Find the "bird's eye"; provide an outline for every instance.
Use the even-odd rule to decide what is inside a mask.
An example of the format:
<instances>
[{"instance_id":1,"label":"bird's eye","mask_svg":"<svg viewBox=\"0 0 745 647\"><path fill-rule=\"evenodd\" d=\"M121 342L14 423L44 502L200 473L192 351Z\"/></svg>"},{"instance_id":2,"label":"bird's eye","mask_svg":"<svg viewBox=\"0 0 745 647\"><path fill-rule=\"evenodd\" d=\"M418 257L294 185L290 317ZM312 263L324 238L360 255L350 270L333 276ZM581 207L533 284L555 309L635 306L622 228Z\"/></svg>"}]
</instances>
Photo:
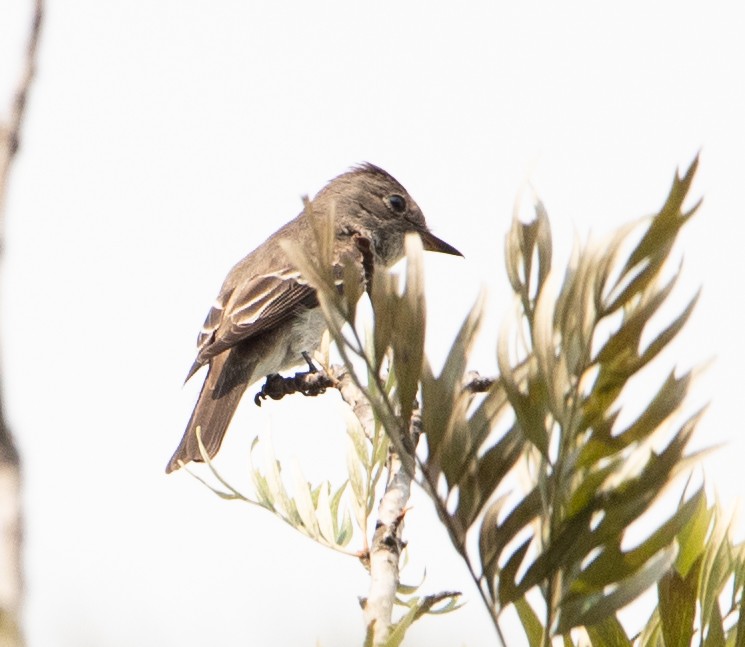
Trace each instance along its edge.
<instances>
[{"instance_id":1,"label":"bird's eye","mask_svg":"<svg viewBox=\"0 0 745 647\"><path fill-rule=\"evenodd\" d=\"M395 212L400 214L405 212L407 207L405 198L398 194L392 194L385 199L389 207Z\"/></svg>"}]
</instances>

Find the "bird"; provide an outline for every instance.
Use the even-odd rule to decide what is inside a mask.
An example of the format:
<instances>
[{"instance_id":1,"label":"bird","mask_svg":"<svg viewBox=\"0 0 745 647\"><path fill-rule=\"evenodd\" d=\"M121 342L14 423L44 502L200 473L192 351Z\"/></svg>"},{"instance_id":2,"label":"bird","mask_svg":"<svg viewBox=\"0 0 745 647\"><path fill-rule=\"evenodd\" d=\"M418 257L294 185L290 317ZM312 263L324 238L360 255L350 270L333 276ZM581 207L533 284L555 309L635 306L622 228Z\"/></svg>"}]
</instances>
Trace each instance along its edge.
<instances>
[{"instance_id":1,"label":"bird","mask_svg":"<svg viewBox=\"0 0 745 647\"><path fill-rule=\"evenodd\" d=\"M203 461L195 432L199 426L204 448L211 459L217 454L231 420L246 389L261 378L274 375L299 364L318 348L327 326L314 289L307 284L288 256L282 241L289 240L308 248L314 239L314 232L304 210L236 264L229 271L198 335L196 358L186 377L187 382L206 364L207 372L199 396L182 438L166 467L167 474L192 461ZM404 256L404 238L408 232L418 232L425 250L461 256L457 249L437 237L430 231L420 208L402 185L382 168L367 162L355 166L328 182L311 201L313 214L334 214L334 268L338 272L351 255L361 267L365 264L358 250L364 250L367 258L372 260L372 269L391 266Z\"/></svg>"}]
</instances>

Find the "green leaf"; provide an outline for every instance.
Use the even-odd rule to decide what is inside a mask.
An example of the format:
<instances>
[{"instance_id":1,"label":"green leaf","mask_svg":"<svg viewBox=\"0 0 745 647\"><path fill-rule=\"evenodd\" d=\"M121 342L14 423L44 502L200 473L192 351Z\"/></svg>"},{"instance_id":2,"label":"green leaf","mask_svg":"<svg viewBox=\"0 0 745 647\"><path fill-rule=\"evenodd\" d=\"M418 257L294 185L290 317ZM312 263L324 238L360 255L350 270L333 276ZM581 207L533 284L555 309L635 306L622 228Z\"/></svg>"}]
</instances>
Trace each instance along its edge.
<instances>
[{"instance_id":1,"label":"green leaf","mask_svg":"<svg viewBox=\"0 0 745 647\"><path fill-rule=\"evenodd\" d=\"M619 456L601 467L587 473L569 498L566 507L566 516L570 518L578 514L584 509L597 507L594 503L598 495L599 490L608 477L617 471L622 460Z\"/></svg>"},{"instance_id":2,"label":"green leaf","mask_svg":"<svg viewBox=\"0 0 745 647\"><path fill-rule=\"evenodd\" d=\"M337 489L332 496L330 502L330 509L335 521L338 517L338 512L342 498L350 481L346 480Z\"/></svg>"},{"instance_id":3,"label":"green leaf","mask_svg":"<svg viewBox=\"0 0 745 647\"><path fill-rule=\"evenodd\" d=\"M653 220L646 233L630 256L626 264L626 268L630 268L636 265L644 259L654 254L660 247L661 241L666 241L674 237L686 221L699 207L700 201L690 210L686 213L682 213L682 206L689 190L698 166L699 159L697 155L682 178L676 173L670 193L664 205L657 216Z\"/></svg>"},{"instance_id":4,"label":"green leaf","mask_svg":"<svg viewBox=\"0 0 745 647\"><path fill-rule=\"evenodd\" d=\"M548 459L548 436L545 426L545 421L547 413L544 403L545 398L537 385L537 381L532 375L528 376L513 371L509 358L509 353L507 343L507 336L503 330L499 336L497 354L498 365L501 377L499 384L503 388L520 427L525 436L540 452L544 458ZM523 364L530 373L535 373L535 362ZM520 386L527 386L527 394L522 391Z\"/></svg>"},{"instance_id":5,"label":"green leaf","mask_svg":"<svg viewBox=\"0 0 745 647\"><path fill-rule=\"evenodd\" d=\"M273 506L277 509L296 527L300 526L302 522L297 510L294 502L288 494L285 488L281 475L281 467L279 461L276 459L269 439L265 439L261 442L264 453L264 459L266 471L265 475L269 498Z\"/></svg>"},{"instance_id":6,"label":"green leaf","mask_svg":"<svg viewBox=\"0 0 745 647\"><path fill-rule=\"evenodd\" d=\"M344 509L342 520L338 528L336 536L336 544L342 547L347 546L353 537L353 528L351 518L348 510Z\"/></svg>"},{"instance_id":7,"label":"green leaf","mask_svg":"<svg viewBox=\"0 0 745 647\"><path fill-rule=\"evenodd\" d=\"M472 441L474 447L480 448L491 432L498 420L509 411L507 397L502 382L498 380L494 380L493 384L480 400L473 412L468 419L468 426Z\"/></svg>"},{"instance_id":8,"label":"green leaf","mask_svg":"<svg viewBox=\"0 0 745 647\"><path fill-rule=\"evenodd\" d=\"M595 245L580 251L575 249L571 266L568 268L564 283L557 299L552 322L553 334L547 325L547 332L554 335L558 334L560 341L554 337L554 345L559 346L562 373L560 376L565 390L571 386L569 376L577 376L586 369L595 330L599 317L595 304L601 289L599 285L599 272L603 271L602 265L598 261L606 250ZM550 301L551 295L542 293L539 297L539 303L536 310L534 330L534 344L537 348L553 341L544 333L540 343L536 334L541 316L539 309L542 301ZM565 426L562 416L562 411L560 393L556 393L551 406L556 418ZM556 373L545 373L549 378Z\"/></svg>"},{"instance_id":9,"label":"green leaf","mask_svg":"<svg viewBox=\"0 0 745 647\"><path fill-rule=\"evenodd\" d=\"M609 304L605 304L601 314L605 316L615 312L619 309L628 305L632 300L650 287L656 279L670 252L674 239L667 239L657 241L659 246L655 254L643 259L636 265L624 268L624 274L608 296L614 298Z\"/></svg>"},{"instance_id":10,"label":"green leaf","mask_svg":"<svg viewBox=\"0 0 745 647\"><path fill-rule=\"evenodd\" d=\"M547 212L542 202L537 198L534 205L536 217L534 222L535 226L535 238L539 264L536 290L536 294L540 292L551 270L552 256L552 236Z\"/></svg>"},{"instance_id":11,"label":"green leaf","mask_svg":"<svg viewBox=\"0 0 745 647\"><path fill-rule=\"evenodd\" d=\"M347 434L350 440L358 461L363 466L368 466L370 463L369 448L368 450L369 442L359 421L350 411L347 421Z\"/></svg>"},{"instance_id":12,"label":"green leaf","mask_svg":"<svg viewBox=\"0 0 745 647\"><path fill-rule=\"evenodd\" d=\"M638 639L638 644L644 647L665 647L663 641L661 630L661 625L659 615L659 608L655 608L646 624L640 633Z\"/></svg>"},{"instance_id":13,"label":"green leaf","mask_svg":"<svg viewBox=\"0 0 745 647\"><path fill-rule=\"evenodd\" d=\"M359 259L354 257L346 256L342 261L342 266L341 277L343 284L343 289L345 308L345 319L349 322L351 326L355 326L357 305L360 298L364 290L364 276L361 276Z\"/></svg>"},{"instance_id":14,"label":"green leaf","mask_svg":"<svg viewBox=\"0 0 745 647\"><path fill-rule=\"evenodd\" d=\"M612 435L612 431L620 411L617 410L602 417L603 411L592 410L585 406L583 415L586 417L578 427L580 432L591 426L591 434L580 450L576 463L577 469L588 468L602 459L609 457L618 452L619 448L617 447L615 439ZM592 421L587 417L592 416Z\"/></svg>"},{"instance_id":15,"label":"green leaf","mask_svg":"<svg viewBox=\"0 0 745 647\"><path fill-rule=\"evenodd\" d=\"M413 234L406 237L406 249L407 269L405 290L399 304L399 308L394 317L394 333L392 337L394 356L393 368L395 373L402 426L408 428L414 403L418 388L424 353L425 315L423 253L422 242L418 235Z\"/></svg>"},{"instance_id":16,"label":"green leaf","mask_svg":"<svg viewBox=\"0 0 745 647\"><path fill-rule=\"evenodd\" d=\"M741 592L739 606L737 607L738 615L738 620L735 629L735 638L734 643L736 647L743 647L745 644L745 592ZM742 564L740 564L740 570L742 570ZM738 587L734 587L736 592Z\"/></svg>"},{"instance_id":17,"label":"green leaf","mask_svg":"<svg viewBox=\"0 0 745 647\"><path fill-rule=\"evenodd\" d=\"M347 453L347 468L352 497L352 503L355 513L355 517L359 527L363 532L367 532L366 524L368 495L366 479L362 468L357 460L353 450Z\"/></svg>"},{"instance_id":18,"label":"green leaf","mask_svg":"<svg viewBox=\"0 0 745 647\"><path fill-rule=\"evenodd\" d=\"M651 341L641 355L635 364L635 370L639 370L657 356L662 349L666 347L677 335L688 320L696 305L700 294L700 289L689 302L687 306L675 320L670 324Z\"/></svg>"},{"instance_id":19,"label":"green leaf","mask_svg":"<svg viewBox=\"0 0 745 647\"><path fill-rule=\"evenodd\" d=\"M666 647L689 647L694 633L694 620L696 608L698 574L701 564L700 559L696 561L697 567L690 569L687 577L681 577L676 569L670 569L658 583L658 599L662 629Z\"/></svg>"},{"instance_id":20,"label":"green leaf","mask_svg":"<svg viewBox=\"0 0 745 647\"><path fill-rule=\"evenodd\" d=\"M336 540L336 533L334 527L334 522L331 510L331 503L329 494L330 490L330 484L326 482L320 485L318 496L318 500L316 504L316 518L321 537L330 545L334 545Z\"/></svg>"},{"instance_id":21,"label":"green leaf","mask_svg":"<svg viewBox=\"0 0 745 647\"><path fill-rule=\"evenodd\" d=\"M718 599L724 587L732 572L733 563L731 549L728 534L728 529L716 519L711 537L707 540L707 549L704 555L700 579L701 623L703 627L717 622L716 616L721 613L718 606ZM721 614L718 620L721 624Z\"/></svg>"},{"instance_id":22,"label":"green leaf","mask_svg":"<svg viewBox=\"0 0 745 647\"><path fill-rule=\"evenodd\" d=\"M701 495L696 497L696 507L688 521L678 534L679 553L676 562L676 570L682 578L686 578L691 568L697 563L697 573L700 568L700 559L705 549L706 541L714 514L713 508L708 509L705 495L700 491Z\"/></svg>"},{"instance_id":23,"label":"green leaf","mask_svg":"<svg viewBox=\"0 0 745 647\"><path fill-rule=\"evenodd\" d=\"M336 204L332 202L330 209L327 211L316 212L313 208L313 203L306 198L304 216L311 220L311 227L313 231L315 240L315 249L316 257L321 268L326 268L330 271L334 258L335 236Z\"/></svg>"},{"instance_id":24,"label":"green leaf","mask_svg":"<svg viewBox=\"0 0 745 647\"><path fill-rule=\"evenodd\" d=\"M641 337L645 327L650 320L652 316L665 301L672 290L679 275L677 272L670 281L662 288L657 290L625 316L618 330L611 335L596 356L595 361L602 363L607 362L624 351L631 350L637 353Z\"/></svg>"},{"instance_id":25,"label":"green leaf","mask_svg":"<svg viewBox=\"0 0 745 647\"><path fill-rule=\"evenodd\" d=\"M485 513L480 531L479 544L479 552L483 570L490 582L497 572L498 559L506 545L525 527L532 522L541 511L541 500L540 491L536 487L513 508L501 524L497 525L497 518L503 504L503 500L498 500L491 504Z\"/></svg>"},{"instance_id":26,"label":"green leaf","mask_svg":"<svg viewBox=\"0 0 745 647\"><path fill-rule=\"evenodd\" d=\"M458 393L462 390L462 385L468 359L482 321L485 298L485 293L482 289L474 304L462 324L448 354L439 377L446 387L446 391L453 394Z\"/></svg>"},{"instance_id":27,"label":"green leaf","mask_svg":"<svg viewBox=\"0 0 745 647\"><path fill-rule=\"evenodd\" d=\"M398 621L393 626L385 642L383 643L384 647L398 647L402 642L406 632L415 621L426 614L443 614L459 608L457 601L459 593L448 593L450 592L436 595L430 595L419 598L415 598L405 604L409 607L407 613ZM433 608L444 600L448 600L445 604L438 608Z\"/></svg>"},{"instance_id":28,"label":"green leaf","mask_svg":"<svg viewBox=\"0 0 745 647\"><path fill-rule=\"evenodd\" d=\"M310 485L305 479L297 463L293 463L294 469L294 495L295 508L304 527L310 536L315 538L320 536L320 530L310 490Z\"/></svg>"},{"instance_id":29,"label":"green leaf","mask_svg":"<svg viewBox=\"0 0 745 647\"><path fill-rule=\"evenodd\" d=\"M586 628L593 647L631 647L632 643L626 634L622 626L615 615L610 615L602 621Z\"/></svg>"},{"instance_id":30,"label":"green leaf","mask_svg":"<svg viewBox=\"0 0 745 647\"><path fill-rule=\"evenodd\" d=\"M429 452L425 468L431 477L435 480L441 469L440 464L440 453L443 440L450 422L452 411L453 394L448 392L445 384L433 375L431 367L425 356L421 378L421 396L422 402L421 409L422 423Z\"/></svg>"},{"instance_id":31,"label":"green leaf","mask_svg":"<svg viewBox=\"0 0 745 647\"><path fill-rule=\"evenodd\" d=\"M459 503L456 512L457 517L464 528L470 528L484 506L494 493L501 482L522 454L523 446L523 439L517 428L513 427L492 447L485 452L483 456L472 461L473 471L469 471L465 479L459 480Z\"/></svg>"},{"instance_id":32,"label":"green leaf","mask_svg":"<svg viewBox=\"0 0 745 647\"><path fill-rule=\"evenodd\" d=\"M489 594L492 599L496 599L496 579L498 571L498 561L499 553L497 549L497 542L499 534L498 518L508 496L504 495L493 502L486 510L483 516L479 536L479 553L483 576L487 583Z\"/></svg>"},{"instance_id":33,"label":"green leaf","mask_svg":"<svg viewBox=\"0 0 745 647\"><path fill-rule=\"evenodd\" d=\"M533 540L532 536L521 543L510 556L502 569L498 581L498 593L500 605L505 606L522 597L523 593L516 584L515 577Z\"/></svg>"},{"instance_id":34,"label":"green leaf","mask_svg":"<svg viewBox=\"0 0 745 647\"><path fill-rule=\"evenodd\" d=\"M670 518L635 548L623 553L620 548L621 535L614 532L609 533L610 541L604 544L599 554L579 575L571 584L571 590L581 593L602 588L629 576L661 550L670 545L676 536L695 519L701 501L705 501L705 492L702 488L677 509ZM606 539L601 535L600 539Z\"/></svg>"},{"instance_id":35,"label":"green leaf","mask_svg":"<svg viewBox=\"0 0 745 647\"><path fill-rule=\"evenodd\" d=\"M525 265L532 263L532 252L526 260L524 251L525 243L524 229L525 225L520 220L516 212L511 221L511 225L505 240L505 257L506 269L509 281L514 292L522 297L526 302L529 298L527 284L530 275L530 271L525 272Z\"/></svg>"},{"instance_id":36,"label":"green leaf","mask_svg":"<svg viewBox=\"0 0 745 647\"><path fill-rule=\"evenodd\" d=\"M687 394L691 381L691 373L689 372L678 378L672 372L668 377L653 399L638 418L628 427L614 436L604 439L607 446L619 451L635 442L641 441L651 436L664 421L681 406ZM581 455L580 464L585 463L584 456Z\"/></svg>"},{"instance_id":37,"label":"green leaf","mask_svg":"<svg viewBox=\"0 0 745 647\"><path fill-rule=\"evenodd\" d=\"M288 239L281 240L280 244L283 250L306 281L318 291L319 299L337 303L339 297L333 272L334 210L333 206L328 212L318 213L313 210L312 202L305 198L303 217L307 219L310 224L310 228L313 233L313 243L309 249L300 245L296 242Z\"/></svg>"},{"instance_id":38,"label":"green leaf","mask_svg":"<svg viewBox=\"0 0 745 647\"><path fill-rule=\"evenodd\" d=\"M626 480L616 488L605 495L604 508L611 513L604 517L598 528L602 532L614 533L623 529L646 510L651 502L681 467L683 452L698 421L702 414L701 410L688 419L678 430L665 449L658 454L652 453L638 476Z\"/></svg>"},{"instance_id":39,"label":"green leaf","mask_svg":"<svg viewBox=\"0 0 745 647\"><path fill-rule=\"evenodd\" d=\"M621 608L625 606L658 581L674 562L676 551L675 547L671 547L662 551L645 566L632 576L622 581L608 594L601 593L579 596L560 606L560 614L556 633L561 634L576 626L597 624L608 618Z\"/></svg>"},{"instance_id":40,"label":"green leaf","mask_svg":"<svg viewBox=\"0 0 745 647\"><path fill-rule=\"evenodd\" d=\"M544 629L537 615L527 600L523 597L515 601L514 605L519 617L521 623L528 639L529 647L540 647L543 643L543 637Z\"/></svg>"},{"instance_id":41,"label":"green leaf","mask_svg":"<svg viewBox=\"0 0 745 647\"><path fill-rule=\"evenodd\" d=\"M398 291L398 277L388 272L378 271L373 274L371 294L371 300L374 316L374 328L373 332L374 344L375 369L378 373L384 357L391 343L394 327L394 320L398 307L399 300Z\"/></svg>"},{"instance_id":42,"label":"green leaf","mask_svg":"<svg viewBox=\"0 0 745 647\"><path fill-rule=\"evenodd\" d=\"M417 618L425 614L428 615L443 615L459 609L464 605L459 600L460 593L448 593L435 596L426 596L425 600L428 598L432 598L436 601L440 599L444 596L448 597L448 601L440 606L434 606L434 601L432 607L428 604L422 605Z\"/></svg>"},{"instance_id":43,"label":"green leaf","mask_svg":"<svg viewBox=\"0 0 745 647\"><path fill-rule=\"evenodd\" d=\"M447 480L450 489L454 488L460 481L469 462L469 457L475 454L477 448L473 448L466 419L466 414L468 406L468 399L464 393L453 401L450 421L448 425L437 456L442 470Z\"/></svg>"},{"instance_id":44,"label":"green leaf","mask_svg":"<svg viewBox=\"0 0 745 647\"><path fill-rule=\"evenodd\" d=\"M544 550L527 569L517 588L517 592L521 595L540 583L550 574L558 572L563 568L571 566L575 562L580 561L583 556L588 554L597 543L593 541L593 535L590 524L593 513L593 508L585 508L572 518L564 519L557 526L555 534Z\"/></svg>"},{"instance_id":45,"label":"green leaf","mask_svg":"<svg viewBox=\"0 0 745 647\"><path fill-rule=\"evenodd\" d=\"M393 626L385 642L383 643L384 647L399 647L402 643L405 636L406 632L416 619L418 611L416 604L412 604L407 613L397 622Z\"/></svg>"},{"instance_id":46,"label":"green leaf","mask_svg":"<svg viewBox=\"0 0 745 647\"><path fill-rule=\"evenodd\" d=\"M550 226L545 208L539 199L534 204L535 212L535 219L528 223L523 223L519 218L517 213L513 214L510 230L505 240L505 259L507 272L512 288L520 297L527 313L531 311L531 297L539 293L551 269L552 246ZM535 287L530 283L533 278L533 263L537 256L538 266Z\"/></svg>"},{"instance_id":47,"label":"green leaf","mask_svg":"<svg viewBox=\"0 0 745 647\"><path fill-rule=\"evenodd\" d=\"M723 620L718 601L715 601L712 610L709 621L708 629L704 643L704 647L725 647L726 641L724 631Z\"/></svg>"},{"instance_id":48,"label":"green leaf","mask_svg":"<svg viewBox=\"0 0 745 647\"><path fill-rule=\"evenodd\" d=\"M557 354L555 339L555 331L553 326L555 310L554 296L544 289L537 298L533 328L533 352L536 360L536 364L546 396L545 401L554 418L561 423L565 410L565 396L570 384L566 358L563 354Z\"/></svg>"},{"instance_id":49,"label":"green leaf","mask_svg":"<svg viewBox=\"0 0 745 647\"><path fill-rule=\"evenodd\" d=\"M641 292L654 280L668 256L679 230L698 208L700 201L692 209L685 213L681 210L698 163L697 157L681 180L677 175L665 204L657 215L653 217L647 230L624 264L620 278L611 294L620 292L606 308L605 313L612 312L624 305Z\"/></svg>"},{"instance_id":50,"label":"green leaf","mask_svg":"<svg viewBox=\"0 0 745 647\"><path fill-rule=\"evenodd\" d=\"M272 502L273 498L271 494L271 490L266 478L262 475L260 471L253 466L253 453L260 439L257 436L252 442L249 454L250 473L256 494L261 505L270 510L275 512L275 508Z\"/></svg>"}]
</instances>

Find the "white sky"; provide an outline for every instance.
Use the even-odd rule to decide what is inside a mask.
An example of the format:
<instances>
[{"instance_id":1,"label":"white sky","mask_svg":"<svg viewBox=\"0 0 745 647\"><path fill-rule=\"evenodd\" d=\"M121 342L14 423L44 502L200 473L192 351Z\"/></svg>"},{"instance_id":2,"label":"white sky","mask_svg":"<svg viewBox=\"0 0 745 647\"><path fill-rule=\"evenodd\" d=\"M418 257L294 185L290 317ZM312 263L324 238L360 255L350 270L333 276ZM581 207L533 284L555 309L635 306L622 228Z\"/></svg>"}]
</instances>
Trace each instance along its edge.
<instances>
[{"instance_id":1,"label":"white sky","mask_svg":"<svg viewBox=\"0 0 745 647\"><path fill-rule=\"evenodd\" d=\"M368 588L362 567L299 536L265 512L219 500L185 473L166 477L162 471L183 430L199 385L181 386L203 317L230 266L301 209L300 198L356 162L370 160L392 172L416 198L436 233L463 251L467 259L429 258L430 348L435 356L446 346L482 283L489 284L492 318L473 368L493 370L495 333L508 299L501 252L515 197L529 179L549 211L560 263L576 235L600 233L661 206L676 167L703 151L693 196L705 196L704 206L680 239L685 262L678 304L702 284L703 295L693 320L663 368L687 367L717 356L696 390L696 401L713 400L695 444L729 443L707 462L707 478L728 503L744 494L742 402L743 335L742 156L745 146L745 51L741 3L565 3L297 2L56 0L48 4L35 83L7 204L2 294L2 374L6 409L24 459L27 591L26 624L31 647L162 645L315 645L338 647L361 643L362 625L356 598ZM254 407L246 397L217 463L238 486L249 481L242 464L254 432L270 428L281 456L297 455L312 480L343 474L345 442L341 428L317 429L305 421L338 415L334 397ZM406 530L414 560L406 579L416 580L426 565L424 592L461 588L472 602L456 614L421 621L409 643L438 646L494 644L488 619L424 496L415 495ZM0 87L5 107L26 32L29 2L13 0L0 5Z\"/></svg>"}]
</instances>

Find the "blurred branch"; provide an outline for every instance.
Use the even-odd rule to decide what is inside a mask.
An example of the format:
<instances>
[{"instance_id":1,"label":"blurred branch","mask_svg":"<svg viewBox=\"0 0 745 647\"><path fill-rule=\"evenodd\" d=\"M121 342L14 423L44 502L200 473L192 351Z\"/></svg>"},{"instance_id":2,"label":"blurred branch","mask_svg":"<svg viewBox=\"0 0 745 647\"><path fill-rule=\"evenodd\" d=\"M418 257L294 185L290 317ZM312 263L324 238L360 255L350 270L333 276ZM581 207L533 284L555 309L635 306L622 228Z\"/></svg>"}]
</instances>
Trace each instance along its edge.
<instances>
[{"instance_id":1,"label":"blurred branch","mask_svg":"<svg viewBox=\"0 0 745 647\"><path fill-rule=\"evenodd\" d=\"M5 423L0 397L0 645L11 647L18 647L24 643L20 627L20 612L22 591L21 548L20 460L11 434ZM43 12L43 0L35 0L30 31L20 79L11 101L9 118L0 123L0 256L4 248L4 211L10 167L19 147L21 129L29 91L34 74Z\"/></svg>"},{"instance_id":2,"label":"blurred branch","mask_svg":"<svg viewBox=\"0 0 745 647\"><path fill-rule=\"evenodd\" d=\"M29 37L27 44L22 73L11 103L9 117L6 123L0 123L0 251L4 243L4 201L6 196L9 172L10 166L20 146L20 133L23 121L29 91L35 72L39 39L43 13L43 0L35 0L34 9Z\"/></svg>"}]
</instances>

